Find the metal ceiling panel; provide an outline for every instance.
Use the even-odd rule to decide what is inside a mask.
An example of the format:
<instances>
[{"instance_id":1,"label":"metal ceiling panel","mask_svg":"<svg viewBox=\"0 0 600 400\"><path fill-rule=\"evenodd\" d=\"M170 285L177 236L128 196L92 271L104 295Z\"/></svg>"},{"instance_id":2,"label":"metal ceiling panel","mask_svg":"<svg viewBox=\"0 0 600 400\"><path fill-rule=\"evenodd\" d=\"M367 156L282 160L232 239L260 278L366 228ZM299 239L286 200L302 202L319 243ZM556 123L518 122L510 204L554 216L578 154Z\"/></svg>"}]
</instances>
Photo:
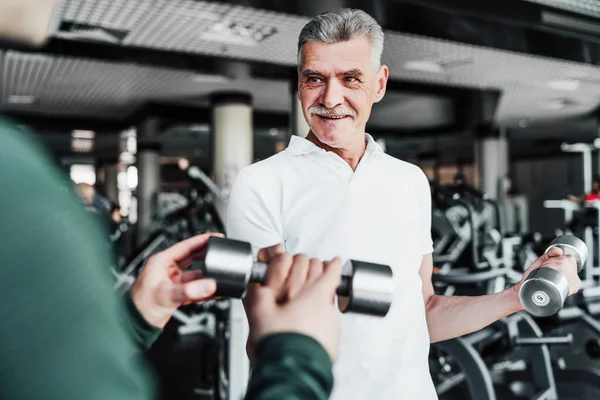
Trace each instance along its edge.
<instances>
[{"instance_id":1,"label":"metal ceiling panel","mask_svg":"<svg viewBox=\"0 0 600 400\"><path fill-rule=\"evenodd\" d=\"M193 103L206 98L211 93L218 90L244 90L253 94L255 109L287 112L290 106L288 83L283 81L255 80L233 81L221 76L207 75L199 75L192 71L179 70L75 58L21 53L11 51L6 53L0 53L0 90L2 105L9 110L32 110L63 115L94 116L112 118L125 116L142 103L148 101L155 101L188 99Z\"/></svg>"},{"instance_id":2,"label":"metal ceiling panel","mask_svg":"<svg viewBox=\"0 0 600 400\"><path fill-rule=\"evenodd\" d=\"M530 2L548 6L573 12L598 18L600 18L600 2L597 0L523 0Z\"/></svg>"},{"instance_id":3,"label":"metal ceiling panel","mask_svg":"<svg viewBox=\"0 0 600 400\"><path fill-rule=\"evenodd\" d=\"M291 66L295 65L297 36L308 18L220 3L185 0L66 0L61 3L62 25L56 36L76 38L93 37L123 46L129 46L263 62ZM247 79L229 80L222 76L203 76L191 71L103 61L7 52L0 60L0 100L5 108L19 110L29 110L66 115L87 115L101 117L123 116L147 100L189 99L198 103L211 91L227 89L247 90L254 95L256 108L264 110L283 111L290 109L288 83L284 81ZM499 89L503 94L496 117L500 124L515 125L522 119L549 120L572 117L590 112L600 104L600 71L597 67L395 32L387 32L383 60L390 68L391 79L484 89ZM583 2L565 2L572 3L593 11L592 5L582 6ZM395 125L401 126L403 115L398 113Z\"/></svg>"}]
</instances>

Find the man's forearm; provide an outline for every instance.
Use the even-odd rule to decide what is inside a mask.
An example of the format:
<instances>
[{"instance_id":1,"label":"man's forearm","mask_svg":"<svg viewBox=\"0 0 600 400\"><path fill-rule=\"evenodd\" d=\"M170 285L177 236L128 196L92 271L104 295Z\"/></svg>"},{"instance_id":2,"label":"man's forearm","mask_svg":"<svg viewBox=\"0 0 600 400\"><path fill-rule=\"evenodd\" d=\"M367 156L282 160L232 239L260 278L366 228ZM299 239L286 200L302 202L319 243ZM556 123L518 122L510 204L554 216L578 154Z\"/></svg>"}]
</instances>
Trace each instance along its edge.
<instances>
[{"instance_id":1,"label":"man's forearm","mask_svg":"<svg viewBox=\"0 0 600 400\"><path fill-rule=\"evenodd\" d=\"M516 291L511 288L502 292L481 296L441 296L435 295L430 298L426 305L427 321L431 343L438 342L462 336L479 330L505 317L523 309Z\"/></svg>"}]
</instances>

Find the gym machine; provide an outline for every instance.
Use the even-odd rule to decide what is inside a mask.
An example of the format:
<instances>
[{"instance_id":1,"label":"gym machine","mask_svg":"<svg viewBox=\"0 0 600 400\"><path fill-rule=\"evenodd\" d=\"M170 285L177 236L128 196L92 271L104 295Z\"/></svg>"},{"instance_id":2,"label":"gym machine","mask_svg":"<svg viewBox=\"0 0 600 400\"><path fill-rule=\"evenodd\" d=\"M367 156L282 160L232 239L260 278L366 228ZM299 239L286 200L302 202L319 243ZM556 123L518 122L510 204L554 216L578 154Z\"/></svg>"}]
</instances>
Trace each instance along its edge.
<instances>
[{"instance_id":1,"label":"gym machine","mask_svg":"<svg viewBox=\"0 0 600 400\"><path fill-rule=\"evenodd\" d=\"M454 185L442 186L432 181L432 235L434 242L433 260L436 267L434 278L434 286L444 289L443 294L448 295L456 294L456 285L473 286L473 282L490 285L483 293L496 292L503 289L508 281L517 283L525 267L531 264L538 256L534 249L541 238L539 234L506 234L501 217L501 208L498 203L476 189L470 187L464 182ZM437 279L437 275L444 275L443 282ZM498 269L507 268L506 272ZM467 295L476 293L468 292Z\"/></svg>"},{"instance_id":2,"label":"gym machine","mask_svg":"<svg viewBox=\"0 0 600 400\"><path fill-rule=\"evenodd\" d=\"M520 312L497 322L475 333L432 345L430 356L430 369L440 400L459 398L470 399L497 399L516 398L558 400L558 390L552 367L552 361L549 346L567 345L572 342L572 336L544 336L543 332L531 316L526 312ZM508 270L504 268L476 276L470 275L463 276L472 283L498 278ZM456 282L459 277L451 277L450 282ZM439 279L445 280L450 276L440 276Z\"/></svg>"},{"instance_id":3,"label":"gym machine","mask_svg":"<svg viewBox=\"0 0 600 400\"><path fill-rule=\"evenodd\" d=\"M563 308L568 290L567 280L554 270L542 267L531 274L524 284L520 294L526 311L507 317L482 330L463 337L432 345L430 357L430 367L438 395L441 400L455 398L488 399L504 398L559 399L574 384L576 376L573 369L563 368L555 375L555 358L551 350L573 345L582 336L558 331L547 332L541 329L532 316L541 315L565 318L563 314L576 315L570 308ZM434 280L448 284L477 284L488 280L504 282L508 280L519 281L522 275L508 278L510 268L500 267L482 272L474 272L453 270L450 274L434 276ZM555 239L549 246L547 251L554 247L560 247L565 254L572 254L579 270L587 258L587 249L584 242L573 236L564 236ZM586 390L593 391L599 385L594 373L587 372ZM600 333L600 325L588 316L584 320ZM600 358L600 342L588 340L587 348L596 344ZM501 289L498 284L487 284L488 289L494 287ZM600 293L584 292L589 297L596 296Z\"/></svg>"},{"instance_id":4,"label":"gym machine","mask_svg":"<svg viewBox=\"0 0 600 400\"><path fill-rule=\"evenodd\" d=\"M593 169L592 156L594 152L600 148L600 140L596 139L593 144L585 143L575 143L571 144L565 143L561 144L561 150L565 152L582 154L582 167L584 186L584 193L592 187L592 174ZM594 235L594 229L590 227L586 227L584 235L587 246L590 250L585 266L584 277L583 282L585 287L593 286L597 277L600 277L600 266L595 257L600 254L600 239L597 244ZM550 209L562 209L564 213L564 222L565 228L572 221L574 214L584 208L593 208L597 210L598 220L596 224L597 229L600 229L600 202L596 201L588 204L580 205L565 199L559 200L548 200L544 201L544 207Z\"/></svg>"}]
</instances>

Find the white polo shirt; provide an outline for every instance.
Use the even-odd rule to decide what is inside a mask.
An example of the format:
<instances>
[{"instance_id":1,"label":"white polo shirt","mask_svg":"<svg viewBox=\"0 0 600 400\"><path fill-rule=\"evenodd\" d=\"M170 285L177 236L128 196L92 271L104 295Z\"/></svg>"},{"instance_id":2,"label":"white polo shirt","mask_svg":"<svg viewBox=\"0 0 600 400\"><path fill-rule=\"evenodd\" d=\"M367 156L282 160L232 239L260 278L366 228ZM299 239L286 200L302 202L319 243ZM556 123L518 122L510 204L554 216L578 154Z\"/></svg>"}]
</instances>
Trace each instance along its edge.
<instances>
[{"instance_id":1,"label":"white polo shirt","mask_svg":"<svg viewBox=\"0 0 600 400\"><path fill-rule=\"evenodd\" d=\"M429 183L425 175L418 167L385 154L371 136L366 134L367 149L355 172L336 154L323 150L304 138L293 136L287 150L240 170L232 188L227 215L227 237L252 243L255 250L283 242L288 253L328 260L338 257L387 264L393 269L396 291L391 309L385 318L343 313L341 320L340 357L334 368L335 383L332 400L429 400L437 398L428 368L429 339L419 270L423 255L433 252L430 230L431 220L431 199Z\"/></svg>"}]
</instances>

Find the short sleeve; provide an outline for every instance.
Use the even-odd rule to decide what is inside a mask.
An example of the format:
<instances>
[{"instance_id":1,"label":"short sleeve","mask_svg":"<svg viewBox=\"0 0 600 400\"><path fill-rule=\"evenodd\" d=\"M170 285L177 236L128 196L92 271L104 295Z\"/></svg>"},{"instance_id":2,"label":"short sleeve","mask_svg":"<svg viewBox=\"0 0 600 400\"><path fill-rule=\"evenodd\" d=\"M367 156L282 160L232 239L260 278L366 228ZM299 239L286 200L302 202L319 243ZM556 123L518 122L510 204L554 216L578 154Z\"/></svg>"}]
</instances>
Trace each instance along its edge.
<instances>
[{"instance_id":1,"label":"short sleeve","mask_svg":"<svg viewBox=\"0 0 600 400\"><path fill-rule=\"evenodd\" d=\"M238 173L231 190L228 204L226 229L228 238L244 241L251 243L255 254L262 248L272 246L283 242L280 217L277 187L265 184L258 175L244 168Z\"/></svg>"},{"instance_id":2,"label":"short sleeve","mask_svg":"<svg viewBox=\"0 0 600 400\"><path fill-rule=\"evenodd\" d=\"M433 242L431 232L432 210L431 190L428 178L423 171L419 169L417 177L417 189L420 203L421 221L421 251L423 255L433 253Z\"/></svg>"}]
</instances>

